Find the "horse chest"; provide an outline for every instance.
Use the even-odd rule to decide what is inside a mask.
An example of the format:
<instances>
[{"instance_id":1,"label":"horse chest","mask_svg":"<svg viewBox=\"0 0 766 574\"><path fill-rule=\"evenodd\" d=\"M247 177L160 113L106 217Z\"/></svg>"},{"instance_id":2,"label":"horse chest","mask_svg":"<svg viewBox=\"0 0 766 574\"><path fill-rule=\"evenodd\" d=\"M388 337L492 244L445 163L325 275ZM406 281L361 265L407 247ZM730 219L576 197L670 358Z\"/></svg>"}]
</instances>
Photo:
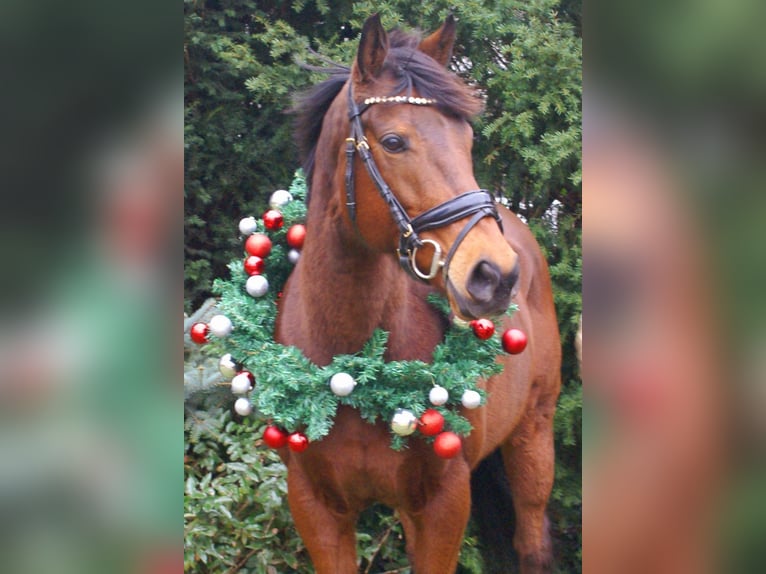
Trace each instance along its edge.
<instances>
[{"instance_id":1,"label":"horse chest","mask_svg":"<svg viewBox=\"0 0 766 574\"><path fill-rule=\"evenodd\" d=\"M324 499L339 512L358 511L374 502L380 502L393 507L418 507L426 503L423 494L437 484L444 465L441 460L436 460L428 446L415 441L406 450L396 451L390 448L390 433L383 423L372 425L365 422L350 408L342 407L339 411L334 427L330 434L304 453L290 460L288 464L289 472L300 473L311 485L315 495Z\"/></svg>"}]
</instances>

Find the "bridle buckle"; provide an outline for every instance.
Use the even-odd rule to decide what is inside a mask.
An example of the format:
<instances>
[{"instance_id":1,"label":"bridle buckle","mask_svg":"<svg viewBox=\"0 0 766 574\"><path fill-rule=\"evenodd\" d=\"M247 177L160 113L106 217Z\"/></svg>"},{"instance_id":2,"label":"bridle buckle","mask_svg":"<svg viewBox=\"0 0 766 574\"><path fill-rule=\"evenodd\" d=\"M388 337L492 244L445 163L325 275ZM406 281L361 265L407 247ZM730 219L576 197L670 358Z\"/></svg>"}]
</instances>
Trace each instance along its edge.
<instances>
[{"instance_id":1,"label":"bridle buckle","mask_svg":"<svg viewBox=\"0 0 766 574\"><path fill-rule=\"evenodd\" d=\"M420 239L421 245L414 247L409 255L410 263L412 271L420 278L426 281L428 281L436 277L440 269L444 264L441 258L442 253L442 249L439 243L430 239ZM429 271L427 274L422 272L417 265L416 259L418 250L424 244L429 244L433 246L434 252Z\"/></svg>"}]
</instances>

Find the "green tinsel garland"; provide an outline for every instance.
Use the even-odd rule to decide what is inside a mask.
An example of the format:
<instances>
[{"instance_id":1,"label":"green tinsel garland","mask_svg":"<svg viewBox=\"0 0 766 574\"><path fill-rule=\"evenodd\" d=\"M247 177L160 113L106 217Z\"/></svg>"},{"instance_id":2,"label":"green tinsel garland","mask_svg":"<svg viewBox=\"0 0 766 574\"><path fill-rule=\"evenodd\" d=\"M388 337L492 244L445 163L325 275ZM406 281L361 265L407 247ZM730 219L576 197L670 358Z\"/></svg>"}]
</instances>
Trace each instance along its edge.
<instances>
[{"instance_id":1,"label":"green tinsel garland","mask_svg":"<svg viewBox=\"0 0 766 574\"><path fill-rule=\"evenodd\" d=\"M306 214L306 182L299 169L289 190L294 200L279 209L284 217L284 226L279 230L266 232L274 245L265 262L264 275L269 281L269 292L261 298L253 298L245 291L246 275L241 258L229 263L231 280L216 279L213 291L220 296L219 309L233 321L234 331L225 338L225 349L255 377L255 385L249 399L261 415L289 432L301 431L313 442L327 435L332 427L337 407L341 404L356 408L365 420L373 423L381 419L389 423L397 408L409 409L418 417L428 408L435 408L444 416L446 429L464 436L472 431L471 423L457 412L464 390L476 390L486 400L485 391L477 387L477 381L503 371L495 358L502 352L498 335L486 340L477 339L470 328L452 325L447 331L443 342L436 347L431 364L420 361L383 361L388 333L377 329L361 351L352 355L337 355L328 366L318 366L305 357L298 348L278 344L273 339L278 295L293 267L287 257L286 233L291 225L304 222ZM349 373L357 383L352 393L344 397L337 396L330 390L329 379L337 372ZM429 389L438 384L448 390L450 398L445 405L436 407L428 402ZM443 298L435 297L429 301L445 313L449 314L449 305ZM392 433L392 448L401 449L407 440Z\"/></svg>"}]
</instances>

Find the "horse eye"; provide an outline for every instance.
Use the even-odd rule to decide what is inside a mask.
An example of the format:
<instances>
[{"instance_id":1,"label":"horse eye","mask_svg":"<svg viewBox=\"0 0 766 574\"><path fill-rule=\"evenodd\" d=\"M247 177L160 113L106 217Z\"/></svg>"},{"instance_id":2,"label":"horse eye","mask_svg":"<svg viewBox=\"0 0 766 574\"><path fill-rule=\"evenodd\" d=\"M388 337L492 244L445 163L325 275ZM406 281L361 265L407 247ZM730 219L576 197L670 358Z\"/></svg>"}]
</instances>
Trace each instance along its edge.
<instances>
[{"instance_id":1,"label":"horse eye","mask_svg":"<svg viewBox=\"0 0 766 574\"><path fill-rule=\"evenodd\" d=\"M386 150L390 152L395 153L403 151L406 149L406 143L404 139L400 136L395 134L390 134L385 136L381 139L381 143Z\"/></svg>"}]
</instances>

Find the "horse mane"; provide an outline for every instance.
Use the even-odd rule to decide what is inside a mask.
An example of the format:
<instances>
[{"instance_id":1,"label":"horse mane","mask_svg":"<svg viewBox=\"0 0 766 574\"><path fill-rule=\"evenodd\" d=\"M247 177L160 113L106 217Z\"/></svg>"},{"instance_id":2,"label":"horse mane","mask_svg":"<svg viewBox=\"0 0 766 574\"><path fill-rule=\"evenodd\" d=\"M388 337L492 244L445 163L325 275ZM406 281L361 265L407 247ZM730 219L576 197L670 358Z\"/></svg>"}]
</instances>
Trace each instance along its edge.
<instances>
[{"instance_id":1,"label":"horse mane","mask_svg":"<svg viewBox=\"0 0 766 574\"><path fill-rule=\"evenodd\" d=\"M409 33L396 29L389 33L389 48L383 70L391 73L398 82L392 92L381 96L400 95L409 95L415 90L423 97L437 100L437 107L442 113L467 120L472 118L482 111L483 103L475 90L463 82L454 74L417 49L422 36L419 32ZM310 70L329 74L329 78L296 96L290 112L295 114L295 137L309 190L312 178L317 144L322 128L323 120L330 106L350 77L351 68L322 58L330 65L326 67L303 66Z\"/></svg>"}]
</instances>

